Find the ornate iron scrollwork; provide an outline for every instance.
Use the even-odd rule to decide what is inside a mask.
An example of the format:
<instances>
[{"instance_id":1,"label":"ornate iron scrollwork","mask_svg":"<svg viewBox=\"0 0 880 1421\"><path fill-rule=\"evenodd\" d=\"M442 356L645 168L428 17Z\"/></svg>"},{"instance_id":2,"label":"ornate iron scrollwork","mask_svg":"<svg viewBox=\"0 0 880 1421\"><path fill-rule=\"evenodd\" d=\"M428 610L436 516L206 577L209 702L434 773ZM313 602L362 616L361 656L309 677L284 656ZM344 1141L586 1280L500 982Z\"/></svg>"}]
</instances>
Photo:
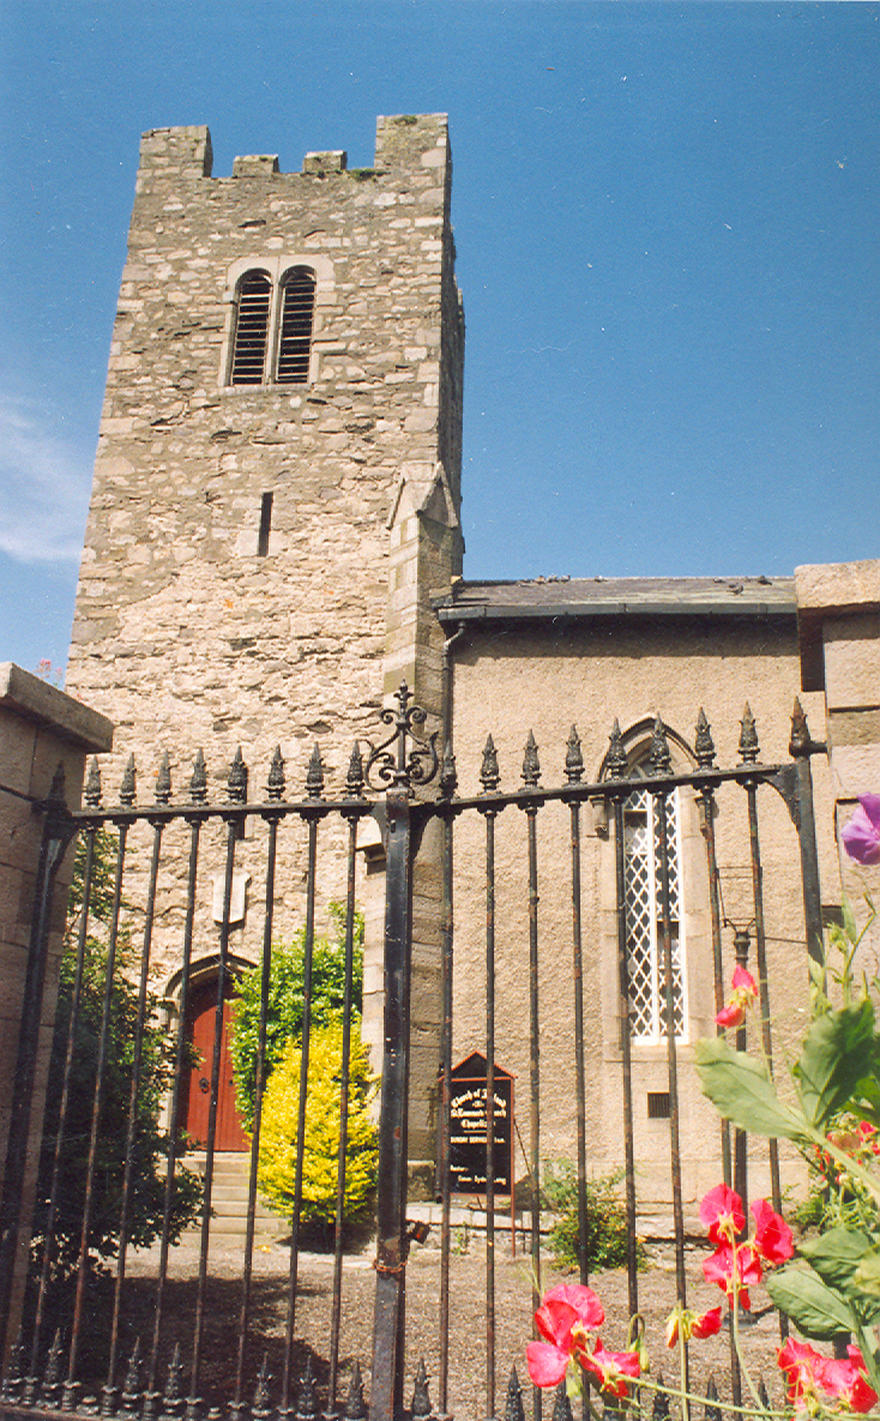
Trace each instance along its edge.
<instances>
[{"instance_id":1,"label":"ornate iron scrollwork","mask_svg":"<svg viewBox=\"0 0 880 1421\"><path fill-rule=\"evenodd\" d=\"M434 778L439 768L439 759L436 747L437 731L426 737L418 734L415 728L423 726L427 719L427 711L414 704L410 704L411 694L405 682L401 683L395 695L396 707L385 707L380 714L381 723L394 727L391 734L377 746L367 741L369 752L365 772L366 783L374 790L400 788L410 791L413 786L429 784Z\"/></svg>"}]
</instances>

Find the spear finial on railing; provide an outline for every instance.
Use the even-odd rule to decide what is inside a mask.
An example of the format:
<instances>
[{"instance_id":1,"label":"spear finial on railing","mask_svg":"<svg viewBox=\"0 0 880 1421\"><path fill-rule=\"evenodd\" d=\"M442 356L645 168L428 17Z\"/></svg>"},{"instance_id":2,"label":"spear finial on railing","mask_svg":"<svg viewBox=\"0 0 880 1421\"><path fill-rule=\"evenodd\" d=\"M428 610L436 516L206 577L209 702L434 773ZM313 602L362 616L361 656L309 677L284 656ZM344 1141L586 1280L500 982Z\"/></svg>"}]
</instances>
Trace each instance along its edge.
<instances>
[{"instance_id":1,"label":"spear finial on railing","mask_svg":"<svg viewBox=\"0 0 880 1421\"><path fill-rule=\"evenodd\" d=\"M488 734L483 752L480 775L480 779L484 792L488 793L497 789L500 779L497 754L492 735Z\"/></svg>"},{"instance_id":2,"label":"spear finial on railing","mask_svg":"<svg viewBox=\"0 0 880 1421\"><path fill-rule=\"evenodd\" d=\"M254 1421L264 1421L271 1413L269 1387L271 1376L268 1370L268 1354L264 1352L260 1369L256 1380L251 1415Z\"/></svg>"},{"instance_id":3,"label":"spear finial on railing","mask_svg":"<svg viewBox=\"0 0 880 1421\"><path fill-rule=\"evenodd\" d=\"M89 769L85 784L84 795L85 804L90 808L97 808L101 806L102 793L101 774L97 758L93 757L90 763Z\"/></svg>"},{"instance_id":4,"label":"spear finial on railing","mask_svg":"<svg viewBox=\"0 0 880 1421\"><path fill-rule=\"evenodd\" d=\"M556 1389L552 1414L552 1421L573 1421L573 1414L564 1377Z\"/></svg>"},{"instance_id":5,"label":"spear finial on railing","mask_svg":"<svg viewBox=\"0 0 880 1421\"><path fill-rule=\"evenodd\" d=\"M416 1372L411 1407L411 1415L414 1421L421 1421L432 1416L433 1412L429 1394L428 1381L424 1358L420 1358Z\"/></svg>"},{"instance_id":6,"label":"spear finial on railing","mask_svg":"<svg viewBox=\"0 0 880 1421\"><path fill-rule=\"evenodd\" d=\"M695 753L698 765L702 768L712 768L715 760L716 751L709 723L703 707L700 707L697 718L695 736Z\"/></svg>"},{"instance_id":7,"label":"spear finial on railing","mask_svg":"<svg viewBox=\"0 0 880 1421\"><path fill-rule=\"evenodd\" d=\"M565 768L566 779L570 783L576 783L582 781L584 766L581 743L576 727L572 725L566 745Z\"/></svg>"},{"instance_id":8,"label":"spear finial on railing","mask_svg":"<svg viewBox=\"0 0 880 1421\"><path fill-rule=\"evenodd\" d=\"M756 763L759 755L759 745L755 720L747 701L741 722L741 733L738 747L740 756L740 763L745 764Z\"/></svg>"},{"instance_id":9,"label":"spear finial on railing","mask_svg":"<svg viewBox=\"0 0 880 1421\"><path fill-rule=\"evenodd\" d=\"M134 754L130 754L123 775L119 793L120 803L127 807L133 805L136 792L136 770Z\"/></svg>"},{"instance_id":10,"label":"spear finial on railing","mask_svg":"<svg viewBox=\"0 0 880 1421\"><path fill-rule=\"evenodd\" d=\"M140 1338L136 1337L128 1362L121 1397L121 1406L123 1414L132 1417L138 1415L141 1389L141 1367Z\"/></svg>"},{"instance_id":11,"label":"spear finial on railing","mask_svg":"<svg viewBox=\"0 0 880 1421\"><path fill-rule=\"evenodd\" d=\"M207 769L203 750L199 748L194 759L192 773L189 786L189 795L191 803L205 803L207 795Z\"/></svg>"},{"instance_id":12,"label":"spear finial on railing","mask_svg":"<svg viewBox=\"0 0 880 1421\"><path fill-rule=\"evenodd\" d=\"M306 790L306 798L310 800L318 800L322 798L324 787L324 768L319 745L315 742L308 764L305 786Z\"/></svg>"},{"instance_id":13,"label":"spear finial on railing","mask_svg":"<svg viewBox=\"0 0 880 1421\"><path fill-rule=\"evenodd\" d=\"M364 1396L362 1375L359 1363L356 1359L350 1379L348 1395L343 1413L346 1421L366 1421L368 1413Z\"/></svg>"},{"instance_id":14,"label":"spear finial on railing","mask_svg":"<svg viewBox=\"0 0 880 1421\"><path fill-rule=\"evenodd\" d=\"M457 771L455 758L450 742L447 741L444 751L441 766L439 782L440 795L447 800L454 795L457 787Z\"/></svg>"},{"instance_id":15,"label":"spear finial on railing","mask_svg":"<svg viewBox=\"0 0 880 1421\"><path fill-rule=\"evenodd\" d=\"M649 765L652 773L659 776L671 775L671 756L665 727L659 713L655 718L649 753Z\"/></svg>"},{"instance_id":16,"label":"spear finial on railing","mask_svg":"<svg viewBox=\"0 0 880 1421\"><path fill-rule=\"evenodd\" d=\"M522 1399L522 1392L515 1365L511 1369L506 1395L505 1414L505 1421L526 1421Z\"/></svg>"},{"instance_id":17,"label":"spear finial on railing","mask_svg":"<svg viewBox=\"0 0 880 1421\"><path fill-rule=\"evenodd\" d=\"M721 1409L718 1403L718 1394L714 1376L710 1374L706 1386L706 1405L704 1413L704 1421L722 1421Z\"/></svg>"},{"instance_id":18,"label":"spear finial on railing","mask_svg":"<svg viewBox=\"0 0 880 1421\"><path fill-rule=\"evenodd\" d=\"M243 758L240 744L236 750L229 772L227 782L227 797L230 802L237 803L245 803L247 798L248 776L248 770Z\"/></svg>"},{"instance_id":19,"label":"spear finial on railing","mask_svg":"<svg viewBox=\"0 0 880 1421\"><path fill-rule=\"evenodd\" d=\"M805 713L799 699L795 697L791 718L791 731L789 747L789 753L794 757L801 757L809 754L812 747L810 734Z\"/></svg>"},{"instance_id":20,"label":"spear finial on railing","mask_svg":"<svg viewBox=\"0 0 880 1421\"><path fill-rule=\"evenodd\" d=\"M609 740L609 749L606 755L605 765L607 778L617 780L625 778L628 766L628 760L618 719L615 717Z\"/></svg>"},{"instance_id":21,"label":"spear finial on railing","mask_svg":"<svg viewBox=\"0 0 880 1421\"><path fill-rule=\"evenodd\" d=\"M311 1353L307 1357L295 1413L296 1421L315 1421L320 1414L315 1385Z\"/></svg>"},{"instance_id":22,"label":"spear finial on railing","mask_svg":"<svg viewBox=\"0 0 880 1421\"><path fill-rule=\"evenodd\" d=\"M347 774L345 795L349 798L362 798L365 784L363 761L359 743L355 740L351 753Z\"/></svg>"},{"instance_id":23,"label":"spear finial on railing","mask_svg":"<svg viewBox=\"0 0 880 1421\"><path fill-rule=\"evenodd\" d=\"M167 749L161 755L155 783L155 801L159 804L169 804L172 793L172 784L170 770L170 761Z\"/></svg>"},{"instance_id":24,"label":"spear finial on railing","mask_svg":"<svg viewBox=\"0 0 880 1421\"><path fill-rule=\"evenodd\" d=\"M537 786L540 778L540 768L537 745L532 730L530 730L527 737L522 768L522 779L526 786L531 787Z\"/></svg>"},{"instance_id":25,"label":"spear finial on railing","mask_svg":"<svg viewBox=\"0 0 880 1421\"><path fill-rule=\"evenodd\" d=\"M275 802L280 801L283 797L286 786L285 767L280 745L277 745L271 759L267 782L267 796L270 801Z\"/></svg>"}]
</instances>

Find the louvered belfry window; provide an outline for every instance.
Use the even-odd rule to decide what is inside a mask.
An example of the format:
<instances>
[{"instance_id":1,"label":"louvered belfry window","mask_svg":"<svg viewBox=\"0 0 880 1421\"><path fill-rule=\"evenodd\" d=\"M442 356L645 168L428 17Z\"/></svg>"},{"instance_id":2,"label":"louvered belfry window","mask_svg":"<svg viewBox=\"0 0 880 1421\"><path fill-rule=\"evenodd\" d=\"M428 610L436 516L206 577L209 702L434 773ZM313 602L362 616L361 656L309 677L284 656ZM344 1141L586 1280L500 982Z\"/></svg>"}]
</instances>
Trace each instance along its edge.
<instances>
[{"instance_id":1,"label":"louvered belfry window","mask_svg":"<svg viewBox=\"0 0 880 1421\"><path fill-rule=\"evenodd\" d=\"M662 910L660 860L660 817L663 801L643 789L629 796L624 807L624 841L625 895L631 1031L632 1041L656 1045L666 1038L664 971L661 937ZM673 980L673 1002L676 1039L685 1040L687 1014L683 968L681 854L678 796L674 791L665 800Z\"/></svg>"},{"instance_id":2,"label":"louvered belfry window","mask_svg":"<svg viewBox=\"0 0 880 1421\"><path fill-rule=\"evenodd\" d=\"M296 267L288 274L283 283L276 381L280 383L306 383L308 379L314 305L315 276L308 268Z\"/></svg>"},{"instance_id":3,"label":"louvered belfry window","mask_svg":"<svg viewBox=\"0 0 880 1421\"><path fill-rule=\"evenodd\" d=\"M250 271L242 277L239 287L230 381L233 385L256 384L264 383L272 285L268 276L259 271Z\"/></svg>"}]
</instances>

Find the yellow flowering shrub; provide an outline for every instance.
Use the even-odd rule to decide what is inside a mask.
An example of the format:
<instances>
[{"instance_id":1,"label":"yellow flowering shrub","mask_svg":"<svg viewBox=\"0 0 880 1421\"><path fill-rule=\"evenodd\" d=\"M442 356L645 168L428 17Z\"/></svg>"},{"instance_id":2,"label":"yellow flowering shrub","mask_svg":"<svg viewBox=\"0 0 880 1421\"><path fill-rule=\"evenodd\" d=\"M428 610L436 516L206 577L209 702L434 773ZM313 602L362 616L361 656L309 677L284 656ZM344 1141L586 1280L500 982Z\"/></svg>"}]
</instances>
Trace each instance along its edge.
<instances>
[{"instance_id":1,"label":"yellow flowering shrub","mask_svg":"<svg viewBox=\"0 0 880 1421\"><path fill-rule=\"evenodd\" d=\"M334 1023L314 1029L310 1038L303 1166L301 1219L331 1223L335 1219L340 1128L340 1086L342 1062L342 1023ZM258 1187L271 1206L289 1217L293 1211L296 1163L299 1086L302 1052L299 1040L290 1040L272 1073L264 1095L258 1171ZM377 1176L378 1156L377 1131L370 1114L370 1104L376 1084L369 1070L368 1055L356 1024L352 1022L344 1211L347 1221L367 1216Z\"/></svg>"}]
</instances>

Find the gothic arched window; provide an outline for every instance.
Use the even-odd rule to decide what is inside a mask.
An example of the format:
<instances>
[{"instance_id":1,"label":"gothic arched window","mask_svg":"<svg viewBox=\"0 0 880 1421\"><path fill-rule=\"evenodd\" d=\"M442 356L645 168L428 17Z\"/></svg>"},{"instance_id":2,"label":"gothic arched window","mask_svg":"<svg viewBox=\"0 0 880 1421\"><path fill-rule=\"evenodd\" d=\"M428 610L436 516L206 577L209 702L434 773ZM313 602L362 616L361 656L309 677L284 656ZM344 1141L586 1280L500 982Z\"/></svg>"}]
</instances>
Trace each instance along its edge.
<instances>
[{"instance_id":1,"label":"gothic arched window","mask_svg":"<svg viewBox=\"0 0 880 1421\"><path fill-rule=\"evenodd\" d=\"M264 383L272 291L272 283L264 271L247 271L241 278L238 288L230 377L230 383L235 385Z\"/></svg>"},{"instance_id":2,"label":"gothic arched window","mask_svg":"<svg viewBox=\"0 0 880 1421\"><path fill-rule=\"evenodd\" d=\"M315 275L309 268L296 267L285 275L281 288L281 309L276 378L279 383L306 383L308 378L314 307Z\"/></svg>"}]
</instances>

